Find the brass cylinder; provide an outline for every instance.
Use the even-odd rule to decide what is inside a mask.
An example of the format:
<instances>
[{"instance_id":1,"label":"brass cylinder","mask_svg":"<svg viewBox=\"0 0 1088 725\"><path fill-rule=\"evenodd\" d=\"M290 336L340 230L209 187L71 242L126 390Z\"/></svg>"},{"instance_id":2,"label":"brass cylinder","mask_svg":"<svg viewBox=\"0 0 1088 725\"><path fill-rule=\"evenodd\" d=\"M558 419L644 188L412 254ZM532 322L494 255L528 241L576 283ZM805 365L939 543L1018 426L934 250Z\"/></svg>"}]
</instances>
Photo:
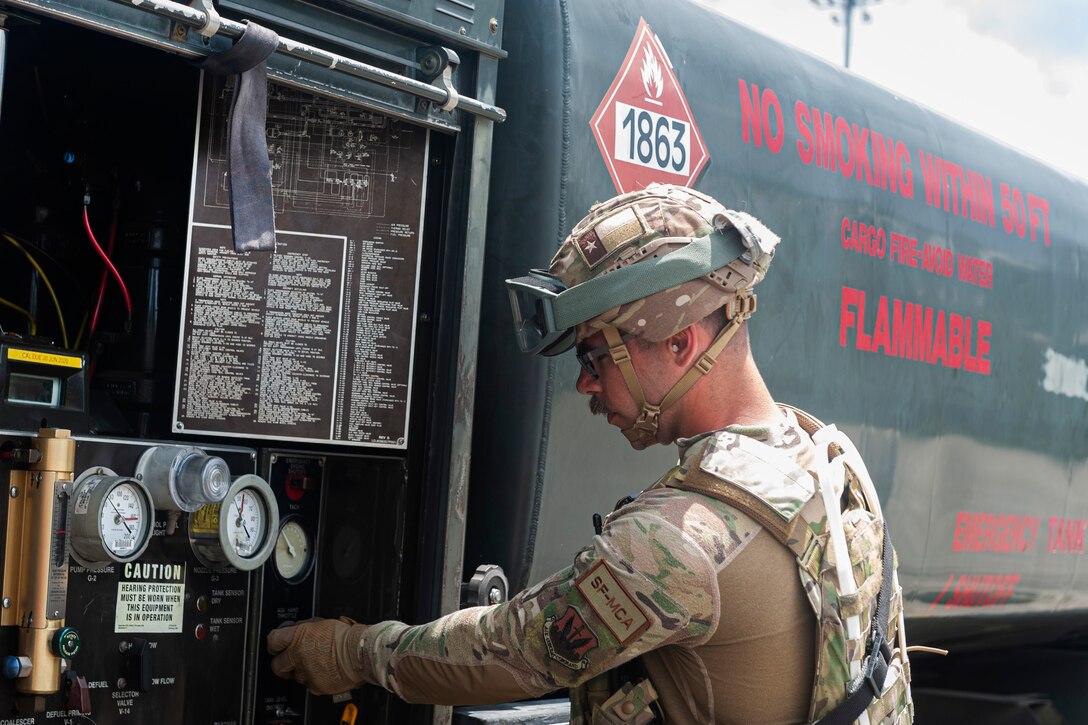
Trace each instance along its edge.
<instances>
[{"instance_id":1,"label":"brass cylinder","mask_svg":"<svg viewBox=\"0 0 1088 725\"><path fill-rule=\"evenodd\" d=\"M60 688L61 668L61 659L52 652L51 643L53 637L63 624L59 621L49 621L44 628L21 628L19 634L19 653L31 659L33 666L29 677L15 679L16 690L24 694L47 695L57 692Z\"/></svg>"},{"instance_id":2,"label":"brass cylinder","mask_svg":"<svg viewBox=\"0 0 1088 725\"><path fill-rule=\"evenodd\" d=\"M53 591L53 605L50 604L50 587L66 586L66 576L60 584L51 578L51 573L58 565L50 561L56 536L67 536L63 531L56 531L55 513L62 488L57 483L73 480L75 443L66 429L42 429L32 445L42 455L24 474L21 494L17 505L22 508L18 585L16 603L17 621L19 625L19 654L30 658L33 664L30 676L16 680L16 690L28 694L48 694L59 691L61 659L51 651L50 643L55 633L63 626L62 605L57 609L58 596L63 603L65 592ZM60 563L66 575L67 560Z\"/></svg>"}]
</instances>

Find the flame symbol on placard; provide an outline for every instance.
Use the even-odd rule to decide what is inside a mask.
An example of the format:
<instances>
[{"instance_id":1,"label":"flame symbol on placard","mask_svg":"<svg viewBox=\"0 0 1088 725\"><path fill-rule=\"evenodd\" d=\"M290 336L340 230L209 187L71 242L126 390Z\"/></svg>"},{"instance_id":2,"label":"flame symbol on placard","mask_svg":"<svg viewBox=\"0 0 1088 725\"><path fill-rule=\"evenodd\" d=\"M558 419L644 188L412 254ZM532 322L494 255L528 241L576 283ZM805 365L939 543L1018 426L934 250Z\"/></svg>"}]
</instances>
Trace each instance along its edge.
<instances>
[{"instance_id":1,"label":"flame symbol on placard","mask_svg":"<svg viewBox=\"0 0 1088 725\"><path fill-rule=\"evenodd\" d=\"M645 57L642 65L641 74L641 78L648 98L659 99L663 92L663 73L656 57L651 51L649 47L644 47Z\"/></svg>"}]
</instances>

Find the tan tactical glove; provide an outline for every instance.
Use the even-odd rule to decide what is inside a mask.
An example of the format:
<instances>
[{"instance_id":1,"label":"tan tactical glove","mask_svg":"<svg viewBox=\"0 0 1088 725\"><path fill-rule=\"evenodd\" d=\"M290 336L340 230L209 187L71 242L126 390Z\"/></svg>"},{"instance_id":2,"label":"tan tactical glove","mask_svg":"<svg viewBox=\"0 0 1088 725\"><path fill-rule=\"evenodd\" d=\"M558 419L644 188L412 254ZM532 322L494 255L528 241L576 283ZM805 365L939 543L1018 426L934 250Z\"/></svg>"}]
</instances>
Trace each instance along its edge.
<instances>
[{"instance_id":1,"label":"tan tactical glove","mask_svg":"<svg viewBox=\"0 0 1088 725\"><path fill-rule=\"evenodd\" d=\"M334 694L348 691L364 683L365 669L359 655L359 643L367 627L345 617L337 619L311 619L291 626L274 629L267 635L267 650L274 658L270 666L276 675L304 684L312 693L319 695Z\"/></svg>"}]
</instances>

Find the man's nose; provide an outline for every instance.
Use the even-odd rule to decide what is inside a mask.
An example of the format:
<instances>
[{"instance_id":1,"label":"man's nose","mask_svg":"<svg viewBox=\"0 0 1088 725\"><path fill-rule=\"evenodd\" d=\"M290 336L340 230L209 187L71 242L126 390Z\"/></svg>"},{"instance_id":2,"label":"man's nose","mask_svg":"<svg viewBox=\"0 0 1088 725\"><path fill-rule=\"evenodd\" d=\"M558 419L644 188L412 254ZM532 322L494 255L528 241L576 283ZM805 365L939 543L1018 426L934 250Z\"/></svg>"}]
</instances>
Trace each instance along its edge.
<instances>
[{"instance_id":1,"label":"man's nose","mask_svg":"<svg viewBox=\"0 0 1088 725\"><path fill-rule=\"evenodd\" d=\"M579 366L579 373L576 384L576 388L579 393L590 395L600 391L600 383L599 378L596 378L590 374L583 368Z\"/></svg>"}]
</instances>

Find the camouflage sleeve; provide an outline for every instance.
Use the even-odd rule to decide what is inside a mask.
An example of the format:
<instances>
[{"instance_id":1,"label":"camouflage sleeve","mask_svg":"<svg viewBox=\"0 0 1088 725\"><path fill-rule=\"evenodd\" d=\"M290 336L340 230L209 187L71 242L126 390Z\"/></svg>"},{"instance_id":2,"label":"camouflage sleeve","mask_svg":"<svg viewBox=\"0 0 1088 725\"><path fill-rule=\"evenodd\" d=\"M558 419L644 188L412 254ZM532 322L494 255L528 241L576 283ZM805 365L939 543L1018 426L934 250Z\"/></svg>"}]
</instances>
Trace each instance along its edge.
<instances>
[{"instance_id":1,"label":"camouflage sleeve","mask_svg":"<svg viewBox=\"0 0 1088 725\"><path fill-rule=\"evenodd\" d=\"M484 704L537 696L576 685L658 646L705 640L717 620L718 596L714 563L699 544L676 526L655 514L639 512L614 517L591 545L577 554L573 565L500 605L461 610L424 625L410 626L397 622L384 622L368 628L360 644L368 681L390 690L409 701L442 704Z\"/></svg>"}]
</instances>

